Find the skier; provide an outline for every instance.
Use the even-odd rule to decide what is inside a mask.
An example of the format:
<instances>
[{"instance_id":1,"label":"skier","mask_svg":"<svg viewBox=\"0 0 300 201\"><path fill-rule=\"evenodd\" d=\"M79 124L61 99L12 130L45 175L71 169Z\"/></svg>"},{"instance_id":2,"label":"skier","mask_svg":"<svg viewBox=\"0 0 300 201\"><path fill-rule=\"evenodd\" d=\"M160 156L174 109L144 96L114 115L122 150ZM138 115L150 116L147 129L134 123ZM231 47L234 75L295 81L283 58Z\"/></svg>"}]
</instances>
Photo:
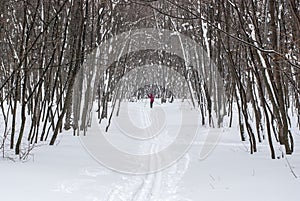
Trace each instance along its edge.
<instances>
[{"instance_id":1,"label":"skier","mask_svg":"<svg viewBox=\"0 0 300 201\"><path fill-rule=\"evenodd\" d=\"M152 108L153 107L154 97L152 93L150 93L151 94L148 94L149 99L150 97L150 108Z\"/></svg>"}]
</instances>

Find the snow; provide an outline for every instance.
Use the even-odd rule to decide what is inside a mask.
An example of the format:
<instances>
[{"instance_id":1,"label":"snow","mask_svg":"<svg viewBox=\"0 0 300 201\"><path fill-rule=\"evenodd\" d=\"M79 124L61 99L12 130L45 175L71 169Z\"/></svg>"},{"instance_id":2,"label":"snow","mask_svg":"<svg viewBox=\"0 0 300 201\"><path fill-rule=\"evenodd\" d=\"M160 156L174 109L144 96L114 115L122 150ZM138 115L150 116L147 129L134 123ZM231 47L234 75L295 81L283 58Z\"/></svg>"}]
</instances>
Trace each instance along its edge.
<instances>
[{"instance_id":1,"label":"snow","mask_svg":"<svg viewBox=\"0 0 300 201\"><path fill-rule=\"evenodd\" d=\"M228 128L217 128L211 129L205 126L201 127L197 130L197 135L191 147L186 154L166 169L152 174L142 174L138 175L121 173L116 170L112 170L102 165L96 157L86 150L83 139L92 136L93 132L99 134L104 125L99 126L94 118L92 127L88 132L86 137L74 137L70 132L65 132L60 135L56 146L41 146L34 149L30 160L26 162L14 162L1 158L0 187L1 200L10 201L20 201L24 200L37 201L51 201L55 200L62 201L81 201L85 200L96 201L142 201L146 200L157 201L196 201L200 200L211 201L227 200L260 201L265 200L280 201L284 200L295 201L299 199L300 180L294 177L290 168L295 172L296 176L300 176L300 151L296 148L300 138L299 132L294 136L296 145L295 154L286 158L281 158L274 160L270 159L267 142L258 145L258 152L253 155L249 154L249 146L247 142L240 142L238 127ZM178 128L178 123L181 115L190 114L194 109L186 103L176 100L175 103L160 105L155 101L154 110L150 110L148 102L139 102L122 104L120 117L115 117L108 133L103 134L120 149L133 152L138 151L142 153L155 152L170 144L170 140L174 140L173 132ZM164 127L159 133L151 139L147 139L136 146L132 146L132 140L128 139L118 126L125 124L118 124L117 119L122 122L122 111L126 105L129 110L128 114L139 128L148 129L152 124ZM200 153L209 143L214 144L207 157L201 157ZM150 115L157 111L163 112L165 117ZM152 122L153 118L162 118L163 122ZM216 138L207 138L208 134ZM190 118L188 122L194 122ZM94 141L95 145L100 142ZM105 153L108 157L110 153Z\"/></svg>"}]
</instances>

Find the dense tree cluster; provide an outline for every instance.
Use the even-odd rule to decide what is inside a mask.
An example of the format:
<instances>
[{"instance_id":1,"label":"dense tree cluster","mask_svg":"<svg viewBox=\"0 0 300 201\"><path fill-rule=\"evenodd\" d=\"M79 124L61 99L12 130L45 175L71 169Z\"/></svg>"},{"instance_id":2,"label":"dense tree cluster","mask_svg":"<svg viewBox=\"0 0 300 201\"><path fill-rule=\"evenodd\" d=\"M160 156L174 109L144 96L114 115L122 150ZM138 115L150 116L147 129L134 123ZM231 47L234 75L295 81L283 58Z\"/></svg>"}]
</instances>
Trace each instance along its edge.
<instances>
[{"instance_id":1,"label":"dense tree cluster","mask_svg":"<svg viewBox=\"0 0 300 201\"><path fill-rule=\"evenodd\" d=\"M163 60L165 56L173 62L166 62L172 68L185 77L187 88L195 105L202 114L202 124L221 125L224 116L228 115L232 124L233 109L236 104L238 111L241 140L249 139L252 154L257 151L256 144L266 139L270 144L271 157L275 158L274 142L283 145L287 154L292 154L294 145L291 129L291 115L296 115L300 127L300 0L249 0L245 1L233 0L154 0L150 1L136 0L65 0L52 1L32 0L10 0L2 2L0 9L0 83L1 131L1 149L8 145L18 156L22 149L22 145L25 141L34 144L44 141L54 144L57 136L63 129L73 129L76 136L81 129L85 132L90 122L91 103L98 98L98 107L99 119L108 118L108 103L112 102L113 107L129 96L125 87L116 84L141 58L146 66L158 60ZM95 63L86 63L87 59L97 62L95 58L89 58L92 52L112 37L122 33L143 28L155 28L159 31L165 29L186 35L202 47L211 61L205 64L205 70L193 70L182 59L164 52L150 51L129 54L113 62L104 72L87 66L102 65ZM218 93L220 85L225 90L223 94ZM93 75L101 78L92 83ZM162 83L163 88L169 89L168 83ZM111 50L107 49L103 54L108 56ZM213 122L213 115L217 116L218 122Z\"/></svg>"}]
</instances>

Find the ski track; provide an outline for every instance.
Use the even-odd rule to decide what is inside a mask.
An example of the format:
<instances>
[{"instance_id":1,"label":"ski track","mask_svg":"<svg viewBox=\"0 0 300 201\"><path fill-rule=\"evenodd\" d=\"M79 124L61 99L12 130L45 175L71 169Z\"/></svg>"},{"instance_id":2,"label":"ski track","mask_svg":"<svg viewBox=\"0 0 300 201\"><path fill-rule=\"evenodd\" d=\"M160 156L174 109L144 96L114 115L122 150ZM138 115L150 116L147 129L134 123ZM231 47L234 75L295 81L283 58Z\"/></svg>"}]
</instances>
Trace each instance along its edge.
<instances>
[{"instance_id":1,"label":"ski track","mask_svg":"<svg viewBox=\"0 0 300 201\"><path fill-rule=\"evenodd\" d=\"M145 176L141 185L134 194L132 201L152 200L151 198L156 195L153 193L152 190L155 189L155 185L160 185L160 182L156 182L160 180L161 176L161 172L157 172L159 173L149 174L148 174ZM144 119L144 124L151 122L150 115L147 111L147 113L143 112L144 116L143 121ZM158 151L159 146L155 143L150 145L150 153L154 153L154 152ZM147 131L149 134L148 136L152 135L151 134L151 130L147 130ZM153 164L153 161L150 161L150 169Z\"/></svg>"},{"instance_id":2,"label":"ski track","mask_svg":"<svg viewBox=\"0 0 300 201\"><path fill-rule=\"evenodd\" d=\"M177 195L178 189L178 183L180 182L188 168L190 158L187 153L181 160L176 162L170 167L164 170L159 171L143 175L129 175L123 176L123 181L119 183L112 186L112 190L108 197L109 198L105 200L114 201L178 201L189 200ZM145 153L153 153L158 152L163 145L155 139L151 145L147 147L141 147L148 150L142 150L147 152ZM150 111L143 108L141 109L142 117L142 122L145 126L151 124ZM150 162L149 166L155 165L155 161ZM149 136L152 134L150 129L146 131L149 132Z\"/></svg>"}]
</instances>

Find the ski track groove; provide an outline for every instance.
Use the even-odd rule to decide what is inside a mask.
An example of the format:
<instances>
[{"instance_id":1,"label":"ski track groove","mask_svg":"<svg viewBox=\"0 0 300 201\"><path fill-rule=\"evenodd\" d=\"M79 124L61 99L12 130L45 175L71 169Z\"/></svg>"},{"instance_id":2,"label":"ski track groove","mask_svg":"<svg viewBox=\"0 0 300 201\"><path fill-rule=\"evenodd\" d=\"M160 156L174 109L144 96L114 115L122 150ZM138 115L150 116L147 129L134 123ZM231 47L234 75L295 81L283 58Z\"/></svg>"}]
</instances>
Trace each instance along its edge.
<instances>
[{"instance_id":1,"label":"ski track groove","mask_svg":"<svg viewBox=\"0 0 300 201\"><path fill-rule=\"evenodd\" d=\"M141 185L141 188L138 188L138 191L135 192L132 201L142 201L153 200L152 198L155 196L152 191L155 187L155 185L161 185L156 182L157 181L159 181L159 177L161 177L161 172L157 172L159 173L152 173L148 174L145 176ZM146 125L149 123L151 123L150 113L147 113L143 112L144 116L143 114L143 124ZM151 144L150 149L150 153L154 153L154 152L158 151L159 146L155 143L156 144ZM156 161L150 161L149 166L150 166L150 170L154 162L154 166ZM152 134L151 130L148 130L149 136Z\"/></svg>"},{"instance_id":2,"label":"ski track groove","mask_svg":"<svg viewBox=\"0 0 300 201\"><path fill-rule=\"evenodd\" d=\"M176 162L172 166L167 169L139 176L125 176L127 180L123 183L115 184L112 189L107 200L112 201L122 200L127 201L175 201L188 200L177 195L178 185L181 180L185 174L188 168L190 162L190 158L187 153L181 160ZM150 112L154 110L148 110L145 107L140 109L141 114L141 123L148 127L152 122ZM145 149L149 148L146 153L154 153L158 152L163 144L155 139L151 145L144 148ZM155 169L154 165L157 165L155 160L151 160L149 164L151 170ZM151 136L153 131L152 129L148 129L149 136ZM154 130L157 130L155 126Z\"/></svg>"}]
</instances>

